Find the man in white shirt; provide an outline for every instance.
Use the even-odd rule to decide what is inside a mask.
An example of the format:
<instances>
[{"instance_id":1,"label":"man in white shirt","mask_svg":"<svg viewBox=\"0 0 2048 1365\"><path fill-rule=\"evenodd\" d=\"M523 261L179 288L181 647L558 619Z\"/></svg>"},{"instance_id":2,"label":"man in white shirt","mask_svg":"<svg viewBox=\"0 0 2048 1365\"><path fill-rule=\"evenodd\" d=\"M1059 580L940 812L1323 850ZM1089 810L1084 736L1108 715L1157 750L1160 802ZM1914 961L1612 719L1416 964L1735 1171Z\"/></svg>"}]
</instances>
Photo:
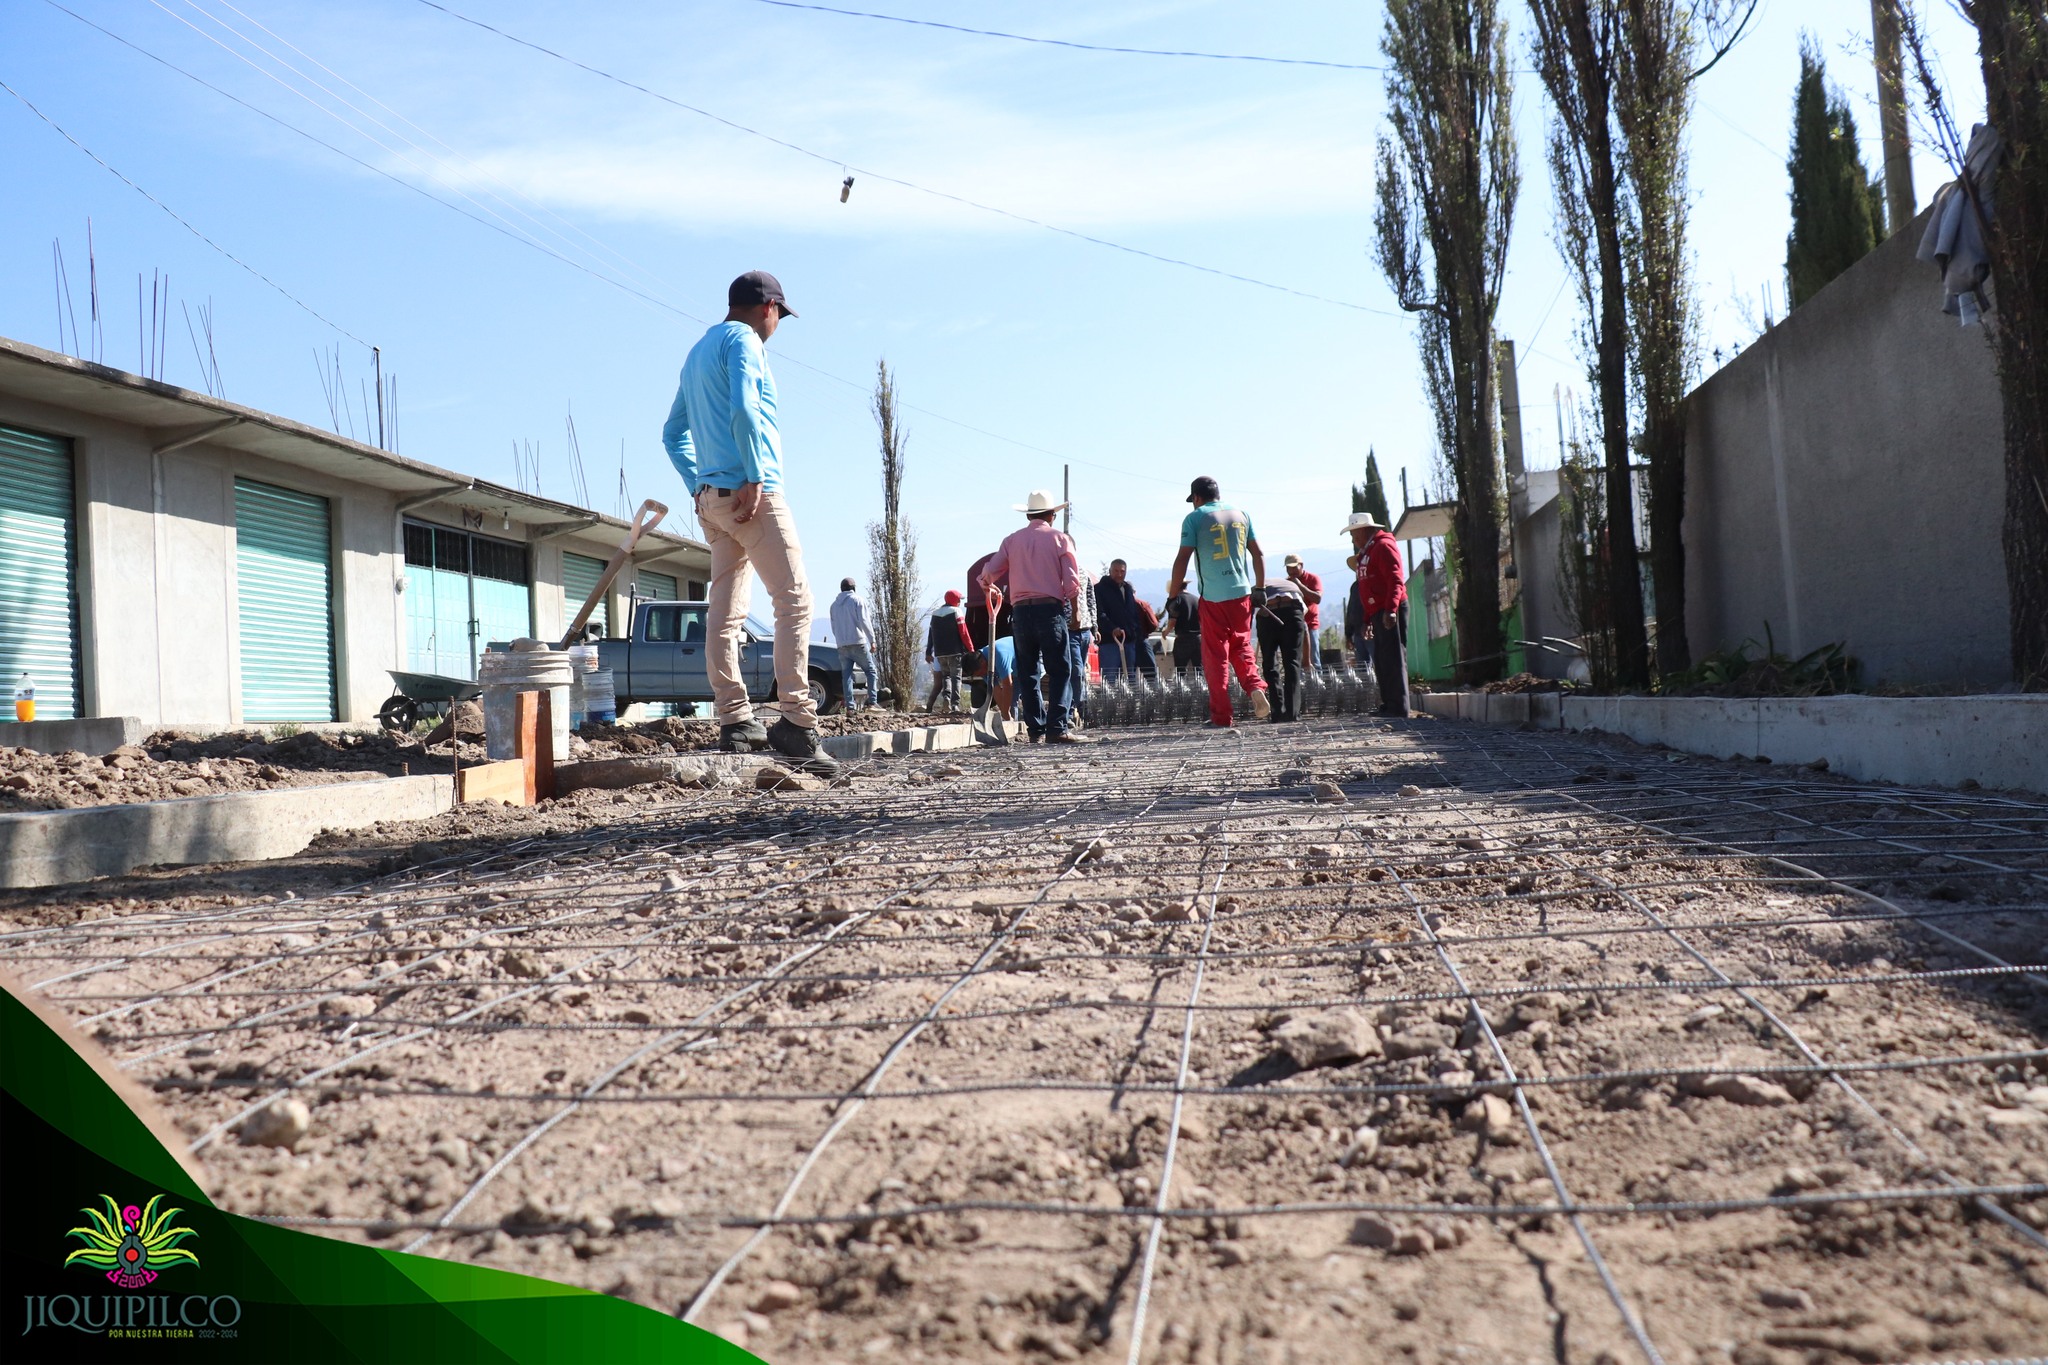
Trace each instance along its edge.
<instances>
[{"instance_id":1,"label":"man in white shirt","mask_svg":"<svg viewBox=\"0 0 2048 1365\"><path fill-rule=\"evenodd\" d=\"M849 577L842 580L840 593L830 606L830 617L842 667L842 697L848 711L855 709L853 672L856 662L864 670L868 685L870 706L880 707L878 672L873 658L874 637L863 601L857 593L855 580Z\"/></svg>"}]
</instances>

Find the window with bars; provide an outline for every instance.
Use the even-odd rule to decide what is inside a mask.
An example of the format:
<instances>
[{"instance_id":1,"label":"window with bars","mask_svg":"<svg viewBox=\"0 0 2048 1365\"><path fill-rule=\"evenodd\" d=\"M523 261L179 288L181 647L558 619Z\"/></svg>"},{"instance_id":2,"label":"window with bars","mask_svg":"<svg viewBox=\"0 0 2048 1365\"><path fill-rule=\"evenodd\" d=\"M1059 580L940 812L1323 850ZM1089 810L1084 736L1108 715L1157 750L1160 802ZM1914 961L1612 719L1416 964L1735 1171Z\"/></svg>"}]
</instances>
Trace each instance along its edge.
<instances>
[{"instance_id":1,"label":"window with bars","mask_svg":"<svg viewBox=\"0 0 2048 1365\"><path fill-rule=\"evenodd\" d=\"M518 543L502 541L464 531L408 521L403 526L405 563L412 566L436 569L510 583L523 584L530 582L530 566L527 546Z\"/></svg>"}]
</instances>

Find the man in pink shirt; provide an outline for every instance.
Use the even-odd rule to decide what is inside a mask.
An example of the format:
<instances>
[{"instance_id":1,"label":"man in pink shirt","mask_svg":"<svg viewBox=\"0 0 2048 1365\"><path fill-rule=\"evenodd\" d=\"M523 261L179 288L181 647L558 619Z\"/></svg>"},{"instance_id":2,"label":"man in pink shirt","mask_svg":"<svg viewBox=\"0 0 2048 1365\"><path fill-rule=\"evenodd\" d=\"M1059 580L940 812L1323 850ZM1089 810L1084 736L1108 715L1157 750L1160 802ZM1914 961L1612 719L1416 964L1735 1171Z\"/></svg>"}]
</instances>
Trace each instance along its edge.
<instances>
[{"instance_id":1,"label":"man in pink shirt","mask_svg":"<svg viewBox=\"0 0 2048 1365\"><path fill-rule=\"evenodd\" d=\"M1007 576L1015 654L1014 673L1018 705L1032 743L1075 744L1092 742L1069 732L1069 714L1065 700L1070 673L1066 614L1085 584L1072 540L1053 525L1053 516L1064 506L1043 490L1034 490L1016 510L1027 514L1027 525L1008 536L982 569L978 587L982 591ZM1042 671L1052 700L1048 704L1038 689Z\"/></svg>"}]
</instances>

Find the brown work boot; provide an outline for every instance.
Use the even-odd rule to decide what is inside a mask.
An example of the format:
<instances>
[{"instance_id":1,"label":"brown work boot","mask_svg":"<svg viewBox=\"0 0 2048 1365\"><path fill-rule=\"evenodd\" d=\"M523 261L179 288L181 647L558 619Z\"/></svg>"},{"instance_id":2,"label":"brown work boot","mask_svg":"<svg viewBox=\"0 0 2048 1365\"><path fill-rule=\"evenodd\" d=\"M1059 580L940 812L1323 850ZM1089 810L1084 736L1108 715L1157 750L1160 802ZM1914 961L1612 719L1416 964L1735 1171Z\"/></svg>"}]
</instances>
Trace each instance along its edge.
<instances>
[{"instance_id":1,"label":"brown work boot","mask_svg":"<svg viewBox=\"0 0 2048 1365\"><path fill-rule=\"evenodd\" d=\"M829 779L838 776L840 766L828 755L824 753L816 730L797 726L784 717L767 730L767 740L772 749L792 762L792 766L806 773Z\"/></svg>"}]
</instances>

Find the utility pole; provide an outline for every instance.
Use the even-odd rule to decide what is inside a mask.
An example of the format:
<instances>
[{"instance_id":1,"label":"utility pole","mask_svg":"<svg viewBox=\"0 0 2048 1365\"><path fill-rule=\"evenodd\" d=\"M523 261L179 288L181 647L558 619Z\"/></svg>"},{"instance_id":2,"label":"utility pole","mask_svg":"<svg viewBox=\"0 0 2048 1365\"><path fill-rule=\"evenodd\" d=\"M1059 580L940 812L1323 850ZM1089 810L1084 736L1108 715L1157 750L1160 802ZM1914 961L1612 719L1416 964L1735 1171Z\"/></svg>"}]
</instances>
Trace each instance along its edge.
<instances>
[{"instance_id":1,"label":"utility pole","mask_svg":"<svg viewBox=\"0 0 2048 1365\"><path fill-rule=\"evenodd\" d=\"M1409 506L1408 475L1405 463L1399 471L1402 497L1402 514L1404 518ZM1412 542L1406 542L1404 546L1407 572L1412 575L1414 568Z\"/></svg>"},{"instance_id":2,"label":"utility pole","mask_svg":"<svg viewBox=\"0 0 2048 1365\"><path fill-rule=\"evenodd\" d=\"M1527 491L1515 342L1501 338L1496 342L1497 382L1500 408L1503 458L1508 484L1512 535L1513 525L1527 516Z\"/></svg>"},{"instance_id":3,"label":"utility pole","mask_svg":"<svg viewBox=\"0 0 2048 1365\"><path fill-rule=\"evenodd\" d=\"M1917 208L1913 183L1907 103L1902 58L1899 0L1871 0L1887 207L1887 235L1901 231L1912 219Z\"/></svg>"},{"instance_id":4,"label":"utility pole","mask_svg":"<svg viewBox=\"0 0 2048 1365\"><path fill-rule=\"evenodd\" d=\"M381 370L381 349L373 346L373 368L377 399L377 411L378 449L387 449L385 429L385 396Z\"/></svg>"},{"instance_id":5,"label":"utility pole","mask_svg":"<svg viewBox=\"0 0 2048 1365\"><path fill-rule=\"evenodd\" d=\"M1071 534L1071 503L1070 480L1070 465L1063 465L1062 500L1065 505L1062 513L1063 521L1062 528L1063 532Z\"/></svg>"}]
</instances>

